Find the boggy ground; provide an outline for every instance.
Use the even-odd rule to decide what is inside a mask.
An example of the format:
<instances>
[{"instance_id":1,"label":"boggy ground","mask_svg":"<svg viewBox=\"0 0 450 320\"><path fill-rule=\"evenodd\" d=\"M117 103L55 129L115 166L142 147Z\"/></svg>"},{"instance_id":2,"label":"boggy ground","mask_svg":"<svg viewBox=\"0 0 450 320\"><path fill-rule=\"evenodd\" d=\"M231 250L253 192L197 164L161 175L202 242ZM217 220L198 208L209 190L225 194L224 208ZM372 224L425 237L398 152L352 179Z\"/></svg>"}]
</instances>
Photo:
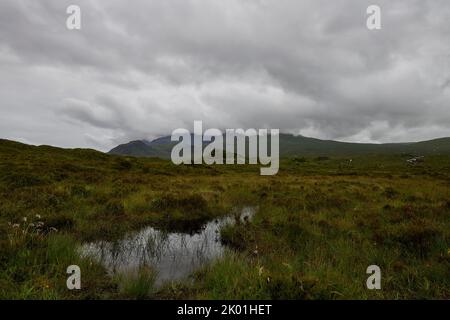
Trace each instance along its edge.
<instances>
[{"instance_id":1,"label":"boggy ground","mask_svg":"<svg viewBox=\"0 0 450 320\"><path fill-rule=\"evenodd\" d=\"M266 178L259 175L259 166L175 166L165 160L111 156L90 150L66 150L48 147L32 147L8 141L0 141L0 299L107 299L124 298L175 299L179 298L210 299L450 299L450 156L426 157L424 162L413 165L406 164L407 155L344 157L337 158L317 157L282 159L279 174ZM115 239L149 224L162 229L182 231L199 228L205 221L233 212L243 206L256 206L258 210L252 220L231 225L221 230L222 241L230 248L224 257L191 275L193 280L171 283L157 289L153 286L154 274L150 268L143 268L137 276L108 276L105 269L94 261L81 257L77 249L82 242L100 239ZM73 264L80 265L82 272L82 291L69 291L66 287L66 267ZM367 290L366 285L366 268L373 264L380 266L382 273L382 290Z\"/></svg>"}]
</instances>

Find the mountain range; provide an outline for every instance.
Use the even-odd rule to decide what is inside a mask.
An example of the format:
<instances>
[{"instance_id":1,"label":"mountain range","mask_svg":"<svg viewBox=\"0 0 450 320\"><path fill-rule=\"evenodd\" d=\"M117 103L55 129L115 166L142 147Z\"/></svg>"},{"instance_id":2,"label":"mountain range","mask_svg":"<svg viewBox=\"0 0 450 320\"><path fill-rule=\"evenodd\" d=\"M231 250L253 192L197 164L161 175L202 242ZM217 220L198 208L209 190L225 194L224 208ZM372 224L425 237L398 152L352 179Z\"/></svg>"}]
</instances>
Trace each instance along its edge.
<instances>
[{"instance_id":1,"label":"mountain range","mask_svg":"<svg viewBox=\"0 0 450 320\"><path fill-rule=\"evenodd\" d=\"M450 138L442 138L418 142L394 143L377 144L371 143L356 143L342 142L330 140L323 140L299 135L295 136L290 134L280 134L279 138L280 156L317 156L321 155L325 156L334 155L382 154L405 153L413 156L430 155L445 155L450 154ZM167 159L170 158L172 147L179 142L172 142L170 136L164 136L151 141L143 140L136 140L123 144L119 145L108 152L110 154L143 157L158 157Z\"/></svg>"}]
</instances>

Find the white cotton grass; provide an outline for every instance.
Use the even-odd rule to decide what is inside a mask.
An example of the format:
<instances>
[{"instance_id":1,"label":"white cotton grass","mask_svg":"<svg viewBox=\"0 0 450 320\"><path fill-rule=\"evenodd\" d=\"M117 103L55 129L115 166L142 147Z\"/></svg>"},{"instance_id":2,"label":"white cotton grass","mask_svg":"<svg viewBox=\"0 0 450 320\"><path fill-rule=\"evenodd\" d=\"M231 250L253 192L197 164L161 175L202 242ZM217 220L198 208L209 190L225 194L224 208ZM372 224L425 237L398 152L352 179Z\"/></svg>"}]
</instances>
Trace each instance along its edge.
<instances>
[{"instance_id":1,"label":"white cotton grass","mask_svg":"<svg viewBox=\"0 0 450 320\"><path fill-rule=\"evenodd\" d=\"M53 232L58 232L58 229L54 227L45 228L45 223L39 219L43 217L37 213L34 217L36 219L25 217L21 218L22 223L16 222L17 223L9 222L8 221L8 225L14 230L13 235L19 233L25 236L31 235L35 235L42 236L48 233ZM26 222L30 219L29 223Z\"/></svg>"}]
</instances>

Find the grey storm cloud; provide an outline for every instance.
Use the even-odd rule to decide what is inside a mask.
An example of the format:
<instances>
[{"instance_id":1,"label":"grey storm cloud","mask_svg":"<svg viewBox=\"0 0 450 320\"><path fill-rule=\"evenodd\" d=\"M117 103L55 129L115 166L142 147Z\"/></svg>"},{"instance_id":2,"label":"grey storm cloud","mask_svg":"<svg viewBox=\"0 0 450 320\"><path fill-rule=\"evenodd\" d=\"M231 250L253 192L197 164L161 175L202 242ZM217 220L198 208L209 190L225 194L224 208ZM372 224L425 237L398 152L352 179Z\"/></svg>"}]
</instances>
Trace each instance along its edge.
<instances>
[{"instance_id":1,"label":"grey storm cloud","mask_svg":"<svg viewBox=\"0 0 450 320\"><path fill-rule=\"evenodd\" d=\"M446 0L201 0L155 0L151 1L95 0L2 0L0 6L0 137L38 144L49 144L66 147L91 147L104 150L133 139L151 138L170 133L178 127L191 128L194 120L203 120L204 126L222 128L278 128L282 131L328 139L369 142L414 141L450 135L450 2ZM371 31L366 28L366 8L373 3L382 9L382 30ZM82 30L68 30L66 8L72 4L81 6Z\"/></svg>"}]
</instances>

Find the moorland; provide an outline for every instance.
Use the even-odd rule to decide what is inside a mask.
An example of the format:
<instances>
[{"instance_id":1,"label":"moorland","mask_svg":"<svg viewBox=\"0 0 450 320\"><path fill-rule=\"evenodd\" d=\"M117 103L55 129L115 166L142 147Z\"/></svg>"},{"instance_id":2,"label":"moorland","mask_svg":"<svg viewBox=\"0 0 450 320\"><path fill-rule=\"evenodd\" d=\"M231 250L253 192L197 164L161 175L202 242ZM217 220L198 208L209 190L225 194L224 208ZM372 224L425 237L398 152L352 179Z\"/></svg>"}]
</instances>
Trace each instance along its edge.
<instances>
[{"instance_id":1,"label":"moorland","mask_svg":"<svg viewBox=\"0 0 450 320\"><path fill-rule=\"evenodd\" d=\"M285 155L280 159L280 170L276 176L259 176L259 166L245 165L225 166L191 165L174 165L167 159L113 155L86 149L63 149L46 146L32 146L0 139L0 299L339 299L450 299L450 155L431 154L414 163L406 162L412 156L402 151L322 154L307 153L303 156ZM154 286L155 276L151 266L143 268L134 276L113 276L95 259L81 255L79 249L84 243L100 240L113 241L148 226L167 231L194 232L207 222L233 213L247 205L257 209L252 219L225 226L220 231L221 242L228 248L222 256L192 273L188 278ZM82 290L68 290L66 286L66 267L75 264L82 269ZM366 289L366 267L377 264L382 270L382 290Z\"/></svg>"}]
</instances>

